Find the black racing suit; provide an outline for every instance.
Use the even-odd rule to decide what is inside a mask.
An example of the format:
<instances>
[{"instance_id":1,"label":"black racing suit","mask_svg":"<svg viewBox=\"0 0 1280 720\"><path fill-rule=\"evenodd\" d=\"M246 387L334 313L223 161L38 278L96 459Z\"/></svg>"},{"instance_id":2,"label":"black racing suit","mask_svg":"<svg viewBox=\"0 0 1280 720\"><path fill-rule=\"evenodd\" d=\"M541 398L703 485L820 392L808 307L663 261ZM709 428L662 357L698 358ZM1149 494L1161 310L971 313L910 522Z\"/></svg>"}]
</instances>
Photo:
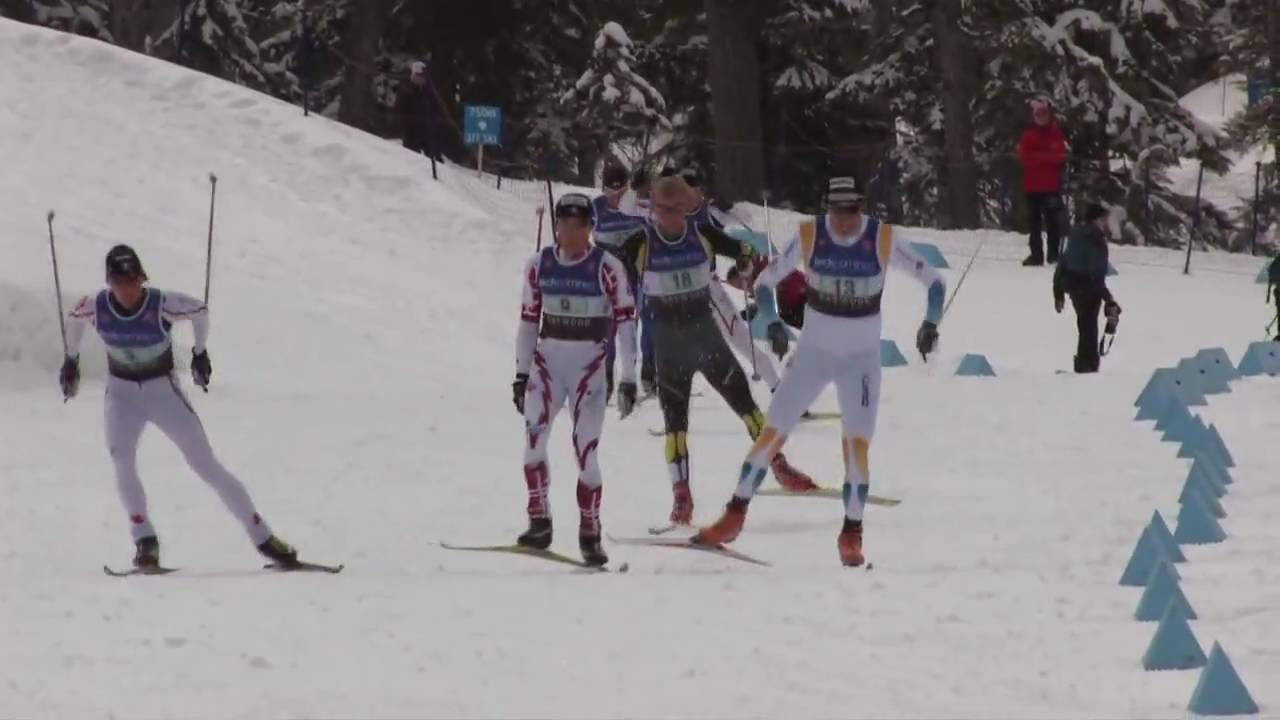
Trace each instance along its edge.
<instances>
[{"instance_id":1,"label":"black racing suit","mask_svg":"<svg viewBox=\"0 0 1280 720\"><path fill-rule=\"evenodd\" d=\"M714 255L719 254L737 261L749 262L754 252L750 246L732 238L713 226L691 220L679 240L669 241L654 226L648 223L624 242L622 252L629 266L636 268L646 292L646 303L651 303L650 320L655 348L658 394L667 433L667 459L673 466L673 480L688 479L688 455L685 438L688 428L689 402L693 376L699 372L745 422L753 440L763 428L764 418L752 396L748 378L714 320L709 288L711 277L710 263ZM673 269L667 264L675 255L685 259L698 257L699 251L706 257L693 266Z\"/></svg>"}]
</instances>

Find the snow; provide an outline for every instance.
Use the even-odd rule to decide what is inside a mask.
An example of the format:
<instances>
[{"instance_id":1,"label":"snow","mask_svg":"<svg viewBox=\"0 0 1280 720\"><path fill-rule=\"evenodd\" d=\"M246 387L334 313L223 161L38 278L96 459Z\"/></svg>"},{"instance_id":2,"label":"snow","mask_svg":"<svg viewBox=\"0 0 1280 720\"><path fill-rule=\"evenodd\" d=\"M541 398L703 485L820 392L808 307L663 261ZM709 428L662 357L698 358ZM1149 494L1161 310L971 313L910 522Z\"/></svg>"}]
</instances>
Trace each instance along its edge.
<instances>
[{"instance_id":1,"label":"snow","mask_svg":"<svg viewBox=\"0 0 1280 720\"><path fill-rule=\"evenodd\" d=\"M630 574L587 577L527 558L449 554L436 541L506 543L523 527L522 426L509 401L519 268L533 246L537 190L507 181L499 192L467 169L445 166L436 184L426 163L396 146L222 81L70 35L0 21L0 95L24 99L0 108L0 325L0 564L0 709L18 717L835 717L1165 717L1182 714L1197 679L1194 672L1143 673L1139 661L1154 629L1130 619L1139 593L1116 584L1136 537L1154 508L1171 519L1188 465L1133 416L1133 402L1153 368L1217 344L1236 358L1267 322L1253 258L1197 254L1186 278L1180 252L1116 247L1114 289L1125 310L1114 352L1095 378L1053 374L1071 363L1073 318L1052 314L1048 271L1019 267L1025 242L1009 233L917 231L950 257L952 287L976 247L982 250L942 327L943 347L931 363L888 371L873 459L875 493L903 498L902 506L868 511L867 549L875 571L846 571L836 564L837 504L760 497L737 547L776 564L760 569L701 554L609 546ZM66 298L100 287L102 254L117 241L135 245L157 286L201 291L210 170L219 174L212 296L214 386L192 398L223 462L242 477L273 526L309 558L349 563L336 577L264 575L239 529L158 432L145 436L139 460L168 561L186 569L175 577L115 581L97 571L101 563L126 564L132 552L102 441L101 361L90 344L81 396L63 405L54 379L60 358L44 214L53 206ZM1225 544L1190 548L1182 586L1200 616L1193 629L1204 647L1219 639L1265 712L1279 706L1280 575L1274 562L1280 482L1274 463L1280 380L1247 379L1202 410L1223 432L1236 459ZM610 417L602 444L605 528L628 536L664 519L670 503L654 402L623 423ZM695 399L690 440L699 520L710 521L728 496L748 441L739 421L714 396ZM787 447L791 460L830 484L840 475L838 428L814 422L799 429ZM562 422L551 442L558 549L573 554L574 505L568 431ZM925 293L900 275L887 285L885 333L910 352ZM954 378L950 372L965 352L986 353L997 379ZM793 231L798 217L772 212L775 240Z\"/></svg>"},{"instance_id":2,"label":"snow","mask_svg":"<svg viewBox=\"0 0 1280 720\"><path fill-rule=\"evenodd\" d=\"M1272 151L1260 143L1242 152L1230 151L1225 152L1231 164L1230 170L1221 175L1206 171L1201 196L1231 214L1239 210L1254 196L1256 162L1272 162ZM1180 99L1179 104L1208 128L1221 130L1230 118L1246 108L1247 97L1242 74L1231 74L1197 88ZM1182 161L1178 167L1169 169L1172 188L1179 193L1194 196L1199 173L1198 163L1194 161Z\"/></svg>"}]
</instances>

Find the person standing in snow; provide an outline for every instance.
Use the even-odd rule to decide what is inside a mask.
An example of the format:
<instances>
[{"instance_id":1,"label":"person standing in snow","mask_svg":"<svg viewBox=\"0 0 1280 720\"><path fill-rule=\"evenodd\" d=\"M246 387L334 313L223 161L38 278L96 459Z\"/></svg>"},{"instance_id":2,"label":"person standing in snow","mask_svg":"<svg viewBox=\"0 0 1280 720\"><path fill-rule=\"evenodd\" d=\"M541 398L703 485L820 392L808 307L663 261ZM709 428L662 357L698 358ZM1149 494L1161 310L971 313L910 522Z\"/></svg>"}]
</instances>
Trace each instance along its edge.
<instances>
[{"instance_id":1,"label":"person standing in snow","mask_svg":"<svg viewBox=\"0 0 1280 720\"><path fill-rule=\"evenodd\" d=\"M412 152L425 154L440 162L444 160L436 139L436 123L439 110L425 63L417 60L412 64L409 82L401 84L395 100L394 111L397 127L404 147Z\"/></svg>"},{"instance_id":2,"label":"person standing in snow","mask_svg":"<svg viewBox=\"0 0 1280 720\"><path fill-rule=\"evenodd\" d=\"M1110 322L1118 322L1120 309L1107 286L1109 221L1107 208L1099 204L1091 202L1085 209L1083 221L1072 228L1064 253L1054 273L1053 288L1055 312L1062 313L1068 295L1077 316L1078 343L1073 365L1075 373L1094 373L1100 369L1100 352L1098 326L1098 314L1105 304L1106 316Z\"/></svg>"},{"instance_id":3,"label":"person standing in snow","mask_svg":"<svg viewBox=\"0 0 1280 720\"><path fill-rule=\"evenodd\" d=\"M106 347L109 377L106 384L105 407L106 440L114 467L118 493L129 520L136 551L133 565L143 572L160 571L159 541L148 511L146 495L138 473L136 457L140 436L148 423L154 424L179 448L189 466L217 493L225 506L240 523L260 553L285 569L298 566L296 550L275 535L256 509L243 484L216 459L201 421L176 379L170 328L177 321L191 322L195 340L190 370L195 384L206 389L213 373L206 345L209 330L208 309L203 302L185 294L151 288L137 253L127 245L117 245L108 252L105 262L107 289L81 299L70 313L66 330L67 354L58 377L65 400L75 397L79 386L79 349L87 327L94 327Z\"/></svg>"},{"instance_id":4,"label":"person standing in snow","mask_svg":"<svg viewBox=\"0 0 1280 720\"><path fill-rule=\"evenodd\" d=\"M621 258L621 244L633 233L643 225L644 218L634 214L634 201L624 204L628 181L628 174L625 168L618 165L609 165L604 169L602 177L603 193L593 200L593 231L595 244L613 256ZM612 397L614 388L614 370L616 350L615 333L610 333L607 343L607 353L605 369L606 383L606 401ZM637 279L633 271L627 271L627 277L630 289L642 311L643 299L637 296Z\"/></svg>"},{"instance_id":5,"label":"person standing in snow","mask_svg":"<svg viewBox=\"0 0 1280 720\"><path fill-rule=\"evenodd\" d=\"M1030 217L1029 255L1023 262L1023 266L1042 266L1046 259L1045 247L1047 243L1047 259L1050 264L1057 262L1060 249L1059 215L1062 207L1061 192L1061 178L1067 155L1065 136L1053 116L1049 102L1038 97L1031 102L1032 124L1023 132L1018 147ZM1042 228L1046 237L1043 245L1041 236Z\"/></svg>"},{"instance_id":6,"label":"person standing in snow","mask_svg":"<svg viewBox=\"0 0 1280 720\"><path fill-rule=\"evenodd\" d=\"M1276 320L1277 334L1275 338L1275 342L1280 342L1280 254L1271 263L1268 270L1268 296L1274 299L1277 315Z\"/></svg>"},{"instance_id":7,"label":"person standing in snow","mask_svg":"<svg viewBox=\"0 0 1280 720\"><path fill-rule=\"evenodd\" d=\"M771 303L771 290L794 271L804 269L807 286L806 327L769 407L767 422L744 460L735 491L719 521L695 534L693 542L717 545L735 540L744 526L748 505L763 479L768 460L779 452L805 411L828 384L834 383L843 417L842 452L845 464L844 521L836 543L841 562L847 566L863 565L863 514L870 481L868 454L876 424L881 384L880 345L882 325L881 303L889 266L908 272L927 288L927 310L917 336L917 349L925 358L936 348L946 286L940 274L913 251L899 229L862 213L863 193L853 177L834 177L829 181L826 197L827 213L803 222L797 234L755 281L758 303ZM788 339L779 320L770 327L770 337L784 347Z\"/></svg>"},{"instance_id":8,"label":"person standing in snow","mask_svg":"<svg viewBox=\"0 0 1280 720\"><path fill-rule=\"evenodd\" d=\"M670 520L673 525L691 525L694 506L690 484L690 456L687 439L693 375L700 373L742 420L753 440L764 427L764 417L752 396L750 383L714 321L710 289L712 283L711 256L717 253L747 266L755 254L749 245L732 238L712 226L694 222L687 217L695 196L683 178L668 176L655 181L652 191L652 220L627 240L623 250L629 264L638 270L646 300L652 307L651 327L655 346L658 391L666 432L665 452L674 500ZM789 464L779 452L765 459L781 486L802 492L816 487L812 480Z\"/></svg>"},{"instance_id":9,"label":"person standing in snow","mask_svg":"<svg viewBox=\"0 0 1280 720\"><path fill-rule=\"evenodd\" d=\"M512 386L514 405L526 421L524 472L528 494L527 513L530 527L516 539L519 545L545 551L552 542L552 522L548 497L550 478L546 449L555 418L567 403L573 422L572 442L578 466L577 497L580 515L579 545L585 564L601 567L609 561L602 547L600 515L602 480L597 454L606 408L604 366L607 336L616 331L621 359L621 381L618 388L618 408L623 419L633 411L636 400L635 365L635 306L625 268L618 258L590 242L593 211L592 200L582 193L564 194L555 205L558 239L556 245L542 249L527 261L522 277L522 306L516 346L517 374Z\"/></svg>"}]
</instances>

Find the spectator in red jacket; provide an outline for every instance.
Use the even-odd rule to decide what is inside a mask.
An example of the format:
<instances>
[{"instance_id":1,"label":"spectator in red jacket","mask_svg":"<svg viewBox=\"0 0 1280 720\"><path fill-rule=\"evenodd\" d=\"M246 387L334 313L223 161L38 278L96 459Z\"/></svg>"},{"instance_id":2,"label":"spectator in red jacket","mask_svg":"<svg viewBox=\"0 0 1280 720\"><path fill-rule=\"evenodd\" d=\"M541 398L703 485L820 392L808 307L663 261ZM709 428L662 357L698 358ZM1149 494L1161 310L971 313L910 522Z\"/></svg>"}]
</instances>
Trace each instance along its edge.
<instances>
[{"instance_id":1,"label":"spectator in red jacket","mask_svg":"<svg viewBox=\"0 0 1280 720\"><path fill-rule=\"evenodd\" d=\"M1048 263L1057 263L1060 247L1061 177L1067 154L1065 136L1054 118L1048 100L1036 99L1031 102L1033 124L1024 131L1018 146L1019 158L1023 168L1024 184L1031 218L1029 246L1030 254L1022 264L1026 266L1042 266L1046 258L1041 239L1042 227L1046 236Z\"/></svg>"}]
</instances>

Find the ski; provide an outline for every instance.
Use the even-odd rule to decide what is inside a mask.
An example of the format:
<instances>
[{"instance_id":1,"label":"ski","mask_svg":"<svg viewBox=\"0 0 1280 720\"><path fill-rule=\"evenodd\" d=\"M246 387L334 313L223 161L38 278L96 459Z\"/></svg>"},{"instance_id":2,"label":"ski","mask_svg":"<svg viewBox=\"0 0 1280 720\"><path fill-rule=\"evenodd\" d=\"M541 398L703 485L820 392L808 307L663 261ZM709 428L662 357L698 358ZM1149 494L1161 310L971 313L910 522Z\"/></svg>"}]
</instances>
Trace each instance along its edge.
<instances>
[{"instance_id":1,"label":"ski","mask_svg":"<svg viewBox=\"0 0 1280 720\"><path fill-rule=\"evenodd\" d=\"M150 567L133 567L126 570L116 570L107 565L103 565L103 570L105 574L111 577L128 577L138 575L163 575L178 572L178 568L172 568L160 566Z\"/></svg>"},{"instance_id":2,"label":"ski","mask_svg":"<svg viewBox=\"0 0 1280 720\"><path fill-rule=\"evenodd\" d=\"M696 531L696 527L690 524L674 523L670 523L665 525L652 527L648 528L648 533L652 536L662 536L678 530Z\"/></svg>"},{"instance_id":3,"label":"ski","mask_svg":"<svg viewBox=\"0 0 1280 720\"><path fill-rule=\"evenodd\" d=\"M616 544L623 545L661 547L694 550L713 554L732 559L764 567L772 567L771 563L740 552L722 545L705 544L693 542L691 538L687 539L658 537L620 537L608 536L610 541Z\"/></svg>"},{"instance_id":4,"label":"ski","mask_svg":"<svg viewBox=\"0 0 1280 720\"><path fill-rule=\"evenodd\" d=\"M758 490L755 494L759 496L843 498L842 489L833 487L819 486L816 490L798 491L790 490L780 487L771 487ZM901 504L901 499L887 497L875 495L869 495L865 504L889 507L894 507Z\"/></svg>"},{"instance_id":5,"label":"ski","mask_svg":"<svg viewBox=\"0 0 1280 720\"><path fill-rule=\"evenodd\" d=\"M269 563L263 566L263 569L271 570L279 572L317 572L333 574L337 574L343 571L345 564L329 565L304 561L299 560L289 564Z\"/></svg>"},{"instance_id":6,"label":"ski","mask_svg":"<svg viewBox=\"0 0 1280 720\"><path fill-rule=\"evenodd\" d=\"M821 420L838 420L843 418L842 413L838 411L810 411L801 417L801 421L805 422Z\"/></svg>"},{"instance_id":7,"label":"ski","mask_svg":"<svg viewBox=\"0 0 1280 720\"><path fill-rule=\"evenodd\" d=\"M539 550L514 544L504 545L454 545L441 541L440 546L444 549L467 552L485 552L510 554L537 558L586 570L597 572L611 572L608 566L591 566L581 560L549 550ZM616 572L624 573L628 571L630 566L626 563L621 563Z\"/></svg>"}]
</instances>

